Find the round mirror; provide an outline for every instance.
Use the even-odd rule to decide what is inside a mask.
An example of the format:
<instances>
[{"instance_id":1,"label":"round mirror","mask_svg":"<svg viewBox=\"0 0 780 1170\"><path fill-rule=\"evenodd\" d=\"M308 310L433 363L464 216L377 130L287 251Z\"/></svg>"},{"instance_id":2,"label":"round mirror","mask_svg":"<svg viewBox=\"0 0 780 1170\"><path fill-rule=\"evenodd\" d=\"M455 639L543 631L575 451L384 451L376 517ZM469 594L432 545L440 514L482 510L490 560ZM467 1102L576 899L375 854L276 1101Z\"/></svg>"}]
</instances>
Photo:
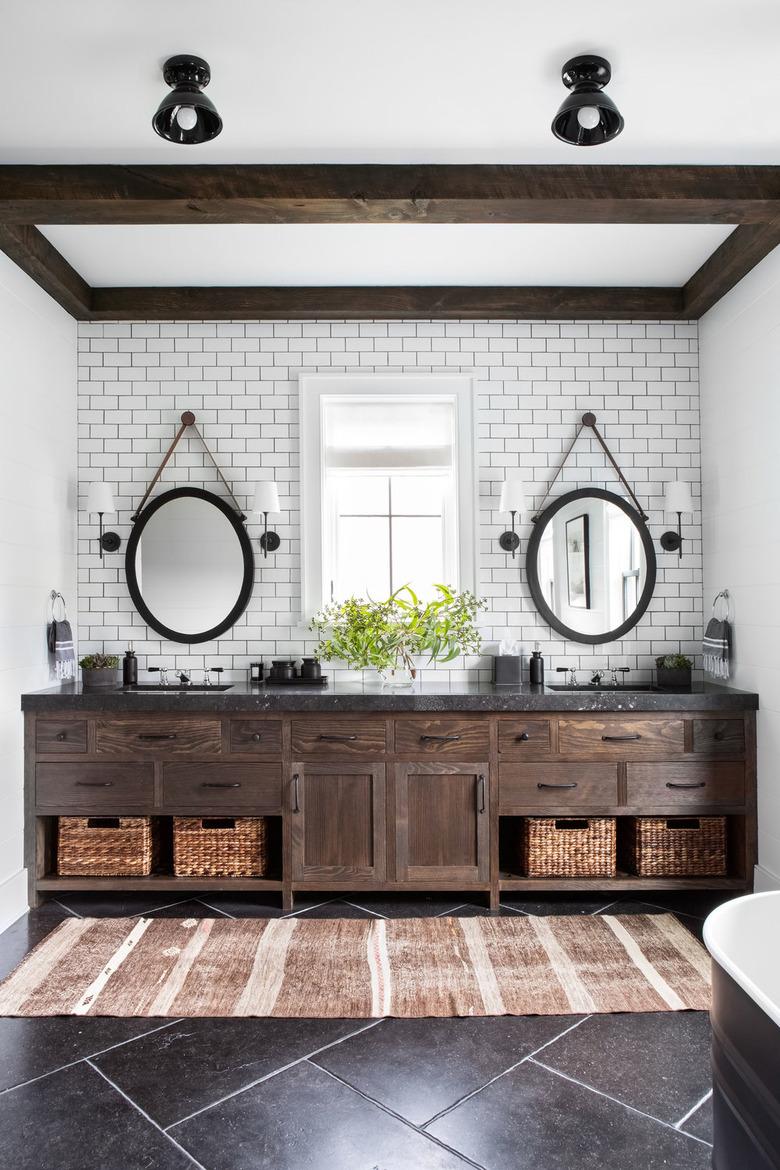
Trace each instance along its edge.
<instances>
[{"instance_id":1,"label":"round mirror","mask_svg":"<svg viewBox=\"0 0 780 1170\"><path fill-rule=\"evenodd\" d=\"M555 500L536 520L527 551L526 565L530 591L538 612L552 628L569 640L600 645L620 638L638 622L646 610L655 587L656 561L651 536L640 514L621 497L602 489L590 488L569 492Z\"/></svg>"},{"instance_id":2,"label":"round mirror","mask_svg":"<svg viewBox=\"0 0 780 1170\"><path fill-rule=\"evenodd\" d=\"M146 507L136 522L127 546L126 569L129 590L135 606L148 625L168 639L178 642L195 643L212 640L231 627L246 608L253 588L254 564L252 546L241 518L224 500L209 492L195 488L180 488L163 493Z\"/></svg>"}]
</instances>

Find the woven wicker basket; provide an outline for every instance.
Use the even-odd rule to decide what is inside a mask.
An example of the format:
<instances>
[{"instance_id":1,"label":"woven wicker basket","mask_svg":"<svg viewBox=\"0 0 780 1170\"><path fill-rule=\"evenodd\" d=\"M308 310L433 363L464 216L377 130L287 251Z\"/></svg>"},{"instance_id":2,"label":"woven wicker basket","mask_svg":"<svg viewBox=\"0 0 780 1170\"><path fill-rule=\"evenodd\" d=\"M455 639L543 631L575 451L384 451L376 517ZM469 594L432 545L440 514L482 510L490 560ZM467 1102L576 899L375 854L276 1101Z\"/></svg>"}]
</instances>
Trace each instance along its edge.
<instances>
[{"instance_id":1,"label":"woven wicker basket","mask_svg":"<svg viewBox=\"0 0 780 1170\"><path fill-rule=\"evenodd\" d=\"M57 873L66 876L146 876L151 873L155 859L156 835L151 817L75 817L63 816L58 821Z\"/></svg>"},{"instance_id":2,"label":"woven wicker basket","mask_svg":"<svg viewBox=\"0 0 780 1170\"><path fill-rule=\"evenodd\" d=\"M264 876L268 867L268 834L267 819L260 817L231 817L225 818L173 817L173 843L174 873L178 876Z\"/></svg>"},{"instance_id":3,"label":"woven wicker basket","mask_svg":"<svg viewBox=\"0 0 780 1170\"><path fill-rule=\"evenodd\" d=\"M670 818L636 817L629 820L626 842L626 862L630 871L640 876L724 876L727 872L726 817Z\"/></svg>"},{"instance_id":4,"label":"woven wicker basket","mask_svg":"<svg viewBox=\"0 0 780 1170\"><path fill-rule=\"evenodd\" d=\"M567 818L527 818L523 821L521 846L522 858L522 872L527 876L613 876L616 871L616 823L614 817Z\"/></svg>"}]
</instances>

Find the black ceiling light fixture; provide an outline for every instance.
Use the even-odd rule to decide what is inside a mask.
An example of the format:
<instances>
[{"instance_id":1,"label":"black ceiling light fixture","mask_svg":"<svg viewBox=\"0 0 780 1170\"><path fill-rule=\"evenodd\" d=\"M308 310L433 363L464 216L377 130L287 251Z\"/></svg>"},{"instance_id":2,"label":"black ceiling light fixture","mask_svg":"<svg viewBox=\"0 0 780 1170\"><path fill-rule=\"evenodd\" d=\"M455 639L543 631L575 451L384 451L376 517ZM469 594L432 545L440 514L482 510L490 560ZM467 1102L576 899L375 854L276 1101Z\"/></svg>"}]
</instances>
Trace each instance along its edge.
<instances>
[{"instance_id":1,"label":"black ceiling light fixture","mask_svg":"<svg viewBox=\"0 0 780 1170\"><path fill-rule=\"evenodd\" d=\"M624 121L614 103L602 90L611 80L611 66L605 58L592 54L584 54L572 58L564 64L561 75L563 83L571 92L561 105L552 123L552 132L560 140L576 146L588 146L599 145L615 138L623 129Z\"/></svg>"},{"instance_id":2,"label":"black ceiling light fixture","mask_svg":"<svg viewBox=\"0 0 780 1170\"><path fill-rule=\"evenodd\" d=\"M209 83L211 75L208 63L202 58L189 54L181 54L168 59L163 66L163 77L173 91L163 98L153 118L153 126L158 135L171 142L185 144L197 144L209 141L221 133L223 123L213 103L201 91Z\"/></svg>"}]
</instances>

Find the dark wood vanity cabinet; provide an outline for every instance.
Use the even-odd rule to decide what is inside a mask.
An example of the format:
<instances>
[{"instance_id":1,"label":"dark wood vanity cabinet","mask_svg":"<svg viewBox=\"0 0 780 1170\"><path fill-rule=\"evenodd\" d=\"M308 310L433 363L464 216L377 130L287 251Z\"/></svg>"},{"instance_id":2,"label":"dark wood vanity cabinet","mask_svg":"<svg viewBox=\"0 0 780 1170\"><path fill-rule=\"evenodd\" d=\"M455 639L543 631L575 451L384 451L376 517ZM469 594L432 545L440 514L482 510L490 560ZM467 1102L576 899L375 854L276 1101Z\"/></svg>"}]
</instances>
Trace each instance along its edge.
<instances>
[{"instance_id":1,"label":"dark wood vanity cabinet","mask_svg":"<svg viewBox=\"0 0 780 1170\"><path fill-rule=\"evenodd\" d=\"M364 882L384 882L386 874L386 765L348 761L336 763L327 761L293 762L290 789L291 861L293 880L298 882L342 884L349 888Z\"/></svg>"},{"instance_id":2,"label":"dark wood vanity cabinet","mask_svg":"<svg viewBox=\"0 0 780 1170\"><path fill-rule=\"evenodd\" d=\"M434 762L395 764L395 855L397 880L415 885L435 882L470 885L489 882L489 766L487 762L476 764L435 763Z\"/></svg>"},{"instance_id":3,"label":"dark wood vanity cabinet","mask_svg":"<svg viewBox=\"0 0 780 1170\"><path fill-rule=\"evenodd\" d=\"M258 712L170 711L26 710L27 855L32 900L58 889L230 889L279 891L288 908L296 891L400 890L481 891L496 908L502 890L750 888L755 857L755 715L753 709L679 710L672 710L595 713L571 711L394 713L369 711ZM67 878L56 875L56 823L59 815L146 815L160 817L261 815L271 818L275 868L266 878L180 878L161 871L148 878ZM521 818L531 816L722 816L729 818L729 874L718 878L642 878L620 871L614 879L527 878L515 868Z\"/></svg>"}]
</instances>

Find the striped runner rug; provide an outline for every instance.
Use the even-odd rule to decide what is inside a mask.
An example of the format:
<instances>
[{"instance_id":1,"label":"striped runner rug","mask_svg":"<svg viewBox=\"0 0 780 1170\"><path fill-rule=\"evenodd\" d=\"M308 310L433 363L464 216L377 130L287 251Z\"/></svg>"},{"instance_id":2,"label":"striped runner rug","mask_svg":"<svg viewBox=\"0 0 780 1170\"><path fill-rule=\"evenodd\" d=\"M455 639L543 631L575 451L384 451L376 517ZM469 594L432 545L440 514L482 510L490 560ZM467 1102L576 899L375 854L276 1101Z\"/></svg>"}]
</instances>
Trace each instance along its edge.
<instances>
[{"instance_id":1,"label":"striped runner rug","mask_svg":"<svg viewBox=\"0 0 780 1170\"><path fill-rule=\"evenodd\" d=\"M0 1016L102 1015L126 1017L426 1017L671 1011L709 1008L709 960L701 944L670 914L622 916L512 917L451 917L403 920L207 919L65 919L0 986Z\"/></svg>"}]
</instances>

